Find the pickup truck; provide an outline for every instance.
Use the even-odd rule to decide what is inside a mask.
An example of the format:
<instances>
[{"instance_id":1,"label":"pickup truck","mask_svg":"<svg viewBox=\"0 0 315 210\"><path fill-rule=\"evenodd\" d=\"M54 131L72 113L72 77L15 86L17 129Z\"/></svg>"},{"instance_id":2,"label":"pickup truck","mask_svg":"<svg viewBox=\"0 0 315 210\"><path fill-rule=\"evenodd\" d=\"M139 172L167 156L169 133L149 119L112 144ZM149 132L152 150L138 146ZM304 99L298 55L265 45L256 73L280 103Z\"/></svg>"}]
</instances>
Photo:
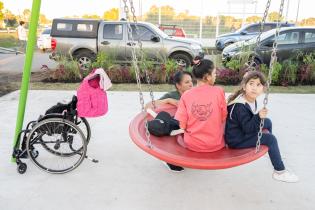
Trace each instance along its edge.
<instances>
[{"instance_id":1,"label":"pickup truck","mask_svg":"<svg viewBox=\"0 0 315 210\"><path fill-rule=\"evenodd\" d=\"M202 46L199 42L185 38L171 37L166 34L153 24L146 22L137 22L139 33L136 33L135 24L131 22L133 41L128 35L126 21L111 21L80 19L69 19L63 18L53 20L51 33L52 39L53 52L49 58L55 59L61 55L71 56L76 59L81 67L83 67L92 62L96 57L97 53L101 51L106 53L112 57L116 63L130 63L132 58L132 46L135 46L138 55L140 51L138 42L139 36L142 43L142 47L146 58L155 61L160 62L168 58L174 59L180 66L189 66L195 56L203 56Z\"/></svg>"}]
</instances>

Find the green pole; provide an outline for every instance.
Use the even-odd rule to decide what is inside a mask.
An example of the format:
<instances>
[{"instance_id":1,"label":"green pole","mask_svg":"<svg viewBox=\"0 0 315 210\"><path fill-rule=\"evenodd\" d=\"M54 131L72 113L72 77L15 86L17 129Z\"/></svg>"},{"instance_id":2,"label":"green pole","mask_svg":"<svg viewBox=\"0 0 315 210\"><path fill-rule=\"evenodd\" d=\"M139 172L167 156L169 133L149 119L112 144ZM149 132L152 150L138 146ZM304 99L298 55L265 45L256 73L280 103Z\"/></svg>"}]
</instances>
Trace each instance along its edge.
<instances>
[{"instance_id":1,"label":"green pole","mask_svg":"<svg viewBox=\"0 0 315 210\"><path fill-rule=\"evenodd\" d=\"M24 119L25 109L26 104L29 85L30 75L32 65L32 61L34 52L35 45L37 37L37 28L39 16L41 1L42 0L33 0L31 15L29 31L25 58L23 74L21 85L19 101L17 118L16 122L15 137L14 135L13 145L14 149L19 146L17 144L19 140L17 139L19 134L22 129ZM12 162L16 162L15 158L12 158Z\"/></svg>"}]
</instances>

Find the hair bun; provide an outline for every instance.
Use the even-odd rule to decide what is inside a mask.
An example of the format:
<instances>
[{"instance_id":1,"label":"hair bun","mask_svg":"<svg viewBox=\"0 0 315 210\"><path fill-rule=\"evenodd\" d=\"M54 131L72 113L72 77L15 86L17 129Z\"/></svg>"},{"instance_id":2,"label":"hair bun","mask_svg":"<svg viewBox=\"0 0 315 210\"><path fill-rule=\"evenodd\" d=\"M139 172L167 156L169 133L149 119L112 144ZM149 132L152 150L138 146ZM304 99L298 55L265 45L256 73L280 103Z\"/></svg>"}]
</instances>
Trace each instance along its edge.
<instances>
[{"instance_id":1,"label":"hair bun","mask_svg":"<svg viewBox=\"0 0 315 210\"><path fill-rule=\"evenodd\" d=\"M202 58L200 56L196 56L193 60L193 64L196 66L199 66L201 63Z\"/></svg>"}]
</instances>

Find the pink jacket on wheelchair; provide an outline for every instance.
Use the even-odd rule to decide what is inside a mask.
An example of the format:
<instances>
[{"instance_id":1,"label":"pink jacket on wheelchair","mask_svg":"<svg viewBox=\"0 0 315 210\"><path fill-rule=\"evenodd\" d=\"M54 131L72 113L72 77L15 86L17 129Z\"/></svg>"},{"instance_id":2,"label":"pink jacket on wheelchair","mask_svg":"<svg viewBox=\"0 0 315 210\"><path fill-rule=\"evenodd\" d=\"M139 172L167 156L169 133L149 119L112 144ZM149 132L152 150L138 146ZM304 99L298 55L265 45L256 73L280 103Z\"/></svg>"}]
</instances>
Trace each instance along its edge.
<instances>
[{"instance_id":1,"label":"pink jacket on wheelchair","mask_svg":"<svg viewBox=\"0 0 315 210\"><path fill-rule=\"evenodd\" d=\"M108 106L107 95L105 90L101 88L100 83L103 79L101 74L98 74L94 71L83 80L77 91L77 99L78 97L77 108L78 116L81 117L97 117L102 116L106 114L108 110Z\"/></svg>"}]
</instances>

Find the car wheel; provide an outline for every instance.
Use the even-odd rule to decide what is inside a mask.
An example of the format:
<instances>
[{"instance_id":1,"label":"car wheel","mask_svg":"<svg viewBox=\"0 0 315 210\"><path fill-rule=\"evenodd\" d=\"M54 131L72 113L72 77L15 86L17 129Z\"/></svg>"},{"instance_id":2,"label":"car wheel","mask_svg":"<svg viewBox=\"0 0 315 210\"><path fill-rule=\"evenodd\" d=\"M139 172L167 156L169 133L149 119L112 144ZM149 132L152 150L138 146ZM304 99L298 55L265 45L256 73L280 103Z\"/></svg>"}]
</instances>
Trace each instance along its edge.
<instances>
[{"instance_id":1,"label":"car wheel","mask_svg":"<svg viewBox=\"0 0 315 210\"><path fill-rule=\"evenodd\" d=\"M257 58L254 58L252 67L256 67L260 65L261 64L263 63ZM249 57L248 64L246 65L250 66L252 61L252 56L250 59Z\"/></svg>"},{"instance_id":2,"label":"car wheel","mask_svg":"<svg viewBox=\"0 0 315 210\"><path fill-rule=\"evenodd\" d=\"M255 66L259 66L261 63L261 62L258 58L254 58L254 60Z\"/></svg>"},{"instance_id":3,"label":"car wheel","mask_svg":"<svg viewBox=\"0 0 315 210\"><path fill-rule=\"evenodd\" d=\"M80 69L84 70L88 70L90 65L91 65L91 64L95 59L95 54L90 51L84 50L82 51L78 51L78 52L74 54L74 57L78 62Z\"/></svg>"},{"instance_id":4,"label":"car wheel","mask_svg":"<svg viewBox=\"0 0 315 210\"><path fill-rule=\"evenodd\" d=\"M191 60L188 55L187 55L183 53L175 53L177 54L173 54L171 57L171 59L174 59L179 66L188 67L191 65Z\"/></svg>"}]
</instances>

